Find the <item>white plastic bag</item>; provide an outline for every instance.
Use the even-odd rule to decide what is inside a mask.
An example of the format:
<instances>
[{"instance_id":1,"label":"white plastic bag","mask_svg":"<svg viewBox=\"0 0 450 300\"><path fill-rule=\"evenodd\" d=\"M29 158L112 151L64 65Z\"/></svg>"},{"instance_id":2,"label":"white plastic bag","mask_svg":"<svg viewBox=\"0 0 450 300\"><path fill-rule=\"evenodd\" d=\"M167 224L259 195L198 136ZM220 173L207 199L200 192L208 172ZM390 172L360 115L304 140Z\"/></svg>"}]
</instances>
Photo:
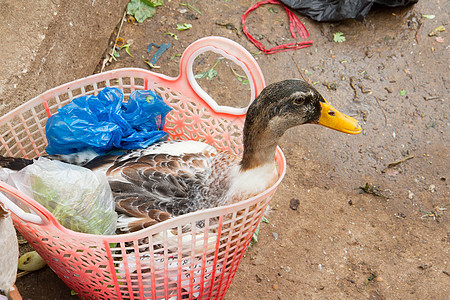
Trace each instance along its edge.
<instances>
[{"instance_id":1,"label":"white plastic bag","mask_svg":"<svg viewBox=\"0 0 450 300\"><path fill-rule=\"evenodd\" d=\"M11 178L18 190L33 198L49 210L62 225L67 228L75 231L94 234L114 234L116 229L117 217L113 196L106 178L103 174L93 172L86 168L44 158L40 158L30 165L18 172L10 175Z\"/></svg>"}]
</instances>

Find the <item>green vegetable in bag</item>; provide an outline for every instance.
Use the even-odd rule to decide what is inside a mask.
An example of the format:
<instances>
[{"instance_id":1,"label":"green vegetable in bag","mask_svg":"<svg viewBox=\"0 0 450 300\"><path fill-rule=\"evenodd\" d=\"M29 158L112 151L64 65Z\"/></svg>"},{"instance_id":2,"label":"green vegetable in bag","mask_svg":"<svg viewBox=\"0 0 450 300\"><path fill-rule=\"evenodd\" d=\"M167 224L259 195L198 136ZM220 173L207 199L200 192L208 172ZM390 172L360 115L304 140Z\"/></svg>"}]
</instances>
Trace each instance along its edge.
<instances>
[{"instance_id":1,"label":"green vegetable in bag","mask_svg":"<svg viewBox=\"0 0 450 300\"><path fill-rule=\"evenodd\" d=\"M80 232L96 234L114 234L116 229L117 215L114 208L114 200L108 183L104 175L95 173L86 168L44 158L40 158L33 163L12 176L11 177L18 189L34 199L44 206L53 214L60 224L69 229Z\"/></svg>"}]
</instances>

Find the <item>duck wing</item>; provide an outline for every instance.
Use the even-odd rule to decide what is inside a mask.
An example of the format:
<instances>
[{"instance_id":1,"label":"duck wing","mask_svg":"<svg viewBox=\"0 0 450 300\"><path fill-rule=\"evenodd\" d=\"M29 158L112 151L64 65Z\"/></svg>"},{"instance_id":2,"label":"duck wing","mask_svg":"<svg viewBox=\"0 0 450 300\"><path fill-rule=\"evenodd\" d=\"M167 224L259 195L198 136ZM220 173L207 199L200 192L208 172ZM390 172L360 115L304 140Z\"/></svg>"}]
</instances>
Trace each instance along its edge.
<instances>
[{"instance_id":1,"label":"duck wing","mask_svg":"<svg viewBox=\"0 0 450 300\"><path fill-rule=\"evenodd\" d=\"M85 166L91 169L103 171L106 175L115 199L116 211L122 214L118 224L119 229L123 231L135 231L147 227L176 216L219 205L229 187L229 175L232 165L236 165L237 159L228 153L219 151L209 145L198 142L187 141L162 143L150 148L131 151L121 156L103 156L95 159Z\"/></svg>"}]
</instances>

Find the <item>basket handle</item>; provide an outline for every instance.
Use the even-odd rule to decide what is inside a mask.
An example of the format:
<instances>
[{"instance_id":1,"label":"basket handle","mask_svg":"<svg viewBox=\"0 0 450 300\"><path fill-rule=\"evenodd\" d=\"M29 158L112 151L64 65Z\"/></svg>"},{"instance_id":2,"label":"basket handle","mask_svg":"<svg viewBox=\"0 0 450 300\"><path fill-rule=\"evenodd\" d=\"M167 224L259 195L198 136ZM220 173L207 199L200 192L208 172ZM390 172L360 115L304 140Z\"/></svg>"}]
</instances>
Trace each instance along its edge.
<instances>
[{"instance_id":1,"label":"basket handle","mask_svg":"<svg viewBox=\"0 0 450 300\"><path fill-rule=\"evenodd\" d=\"M33 200L14 188L5 183L0 181L0 201L13 213L23 221L41 225L48 223L43 221L47 218L43 213L32 204ZM20 203L36 212L36 214L27 213L21 208L8 198L4 194L4 193L8 194L18 200Z\"/></svg>"},{"instance_id":2,"label":"basket handle","mask_svg":"<svg viewBox=\"0 0 450 300\"><path fill-rule=\"evenodd\" d=\"M212 108L217 112L226 113L237 115L241 115L246 113L248 107L242 108L238 108L218 105L199 85L196 80L193 73L193 64L196 57L205 52L212 51L224 57L233 61L243 69L248 79L251 90L251 99L249 104L256 98L265 86L263 74L258 64L251 54L241 45L229 39L222 37L213 36L200 39L194 42L184 51L180 61L180 80L187 80L194 91Z\"/></svg>"}]
</instances>

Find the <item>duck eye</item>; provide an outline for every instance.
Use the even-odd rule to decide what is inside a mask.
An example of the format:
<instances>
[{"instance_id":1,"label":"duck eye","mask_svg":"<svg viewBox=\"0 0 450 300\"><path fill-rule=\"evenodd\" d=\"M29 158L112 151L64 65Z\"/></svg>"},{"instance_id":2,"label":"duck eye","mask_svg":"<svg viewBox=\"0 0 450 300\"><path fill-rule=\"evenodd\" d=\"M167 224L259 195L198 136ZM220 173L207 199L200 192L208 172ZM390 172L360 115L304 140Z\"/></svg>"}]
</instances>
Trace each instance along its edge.
<instances>
[{"instance_id":1,"label":"duck eye","mask_svg":"<svg viewBox=\"0 0 450 300\"><path fill-rule=\"evenodd\" d=\"M299 105L303 104L304 100L303 98L294 98L294 101L293 101L295 105Z\"/></svg>"}]
</instances>

